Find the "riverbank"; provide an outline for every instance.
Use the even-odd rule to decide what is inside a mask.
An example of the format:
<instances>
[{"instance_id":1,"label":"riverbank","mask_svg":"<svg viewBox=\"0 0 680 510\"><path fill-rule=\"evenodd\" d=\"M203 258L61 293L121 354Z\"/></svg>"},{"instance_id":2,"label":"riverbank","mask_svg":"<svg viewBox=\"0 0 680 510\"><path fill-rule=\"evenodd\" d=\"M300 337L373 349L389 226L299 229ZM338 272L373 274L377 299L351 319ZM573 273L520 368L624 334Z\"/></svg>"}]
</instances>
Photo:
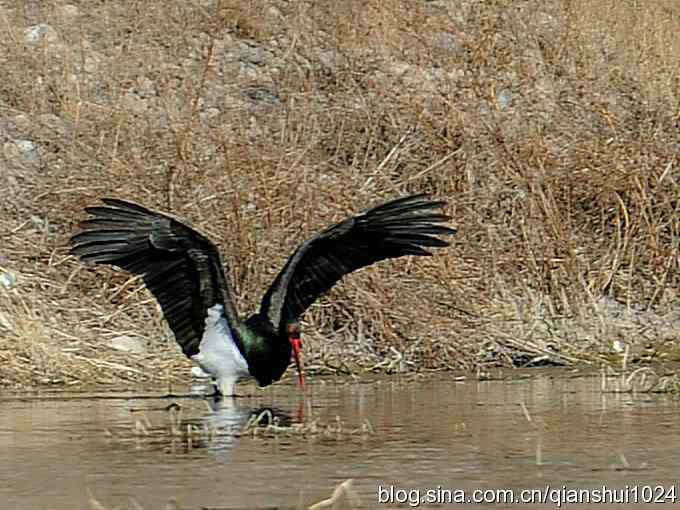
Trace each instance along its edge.
<instances>
[{"instance_id":1,"label":"riverbank","mask_svg":"<svg viewBox=\"0 0 680 510\"><path fill-rule=\"evenodd\" d=\"M331 223L393 197L423 191L448 201L447 211L458 231L450 246L430 258L387 262L348 277L302 318L308 369L322 373L398 373L445 369L474 373L495 367L618 365L625 350L640 363L676 361L680 313L678 182L678 8L668 3L611 2L370 2L313 3L264 0L252 2L147 2L142 6L44 2L22 6L0 1L3 82L0 96L0 386L69 384L94 378L104 383L185 380L192 366L180 354L154 300L136 278L111 269L86 267L68 254L67 243L87 207L105 196L121 197L174 214L216 241L235 288L242 314L252 309L296 245Z\"/></svg>"}]
</instances>

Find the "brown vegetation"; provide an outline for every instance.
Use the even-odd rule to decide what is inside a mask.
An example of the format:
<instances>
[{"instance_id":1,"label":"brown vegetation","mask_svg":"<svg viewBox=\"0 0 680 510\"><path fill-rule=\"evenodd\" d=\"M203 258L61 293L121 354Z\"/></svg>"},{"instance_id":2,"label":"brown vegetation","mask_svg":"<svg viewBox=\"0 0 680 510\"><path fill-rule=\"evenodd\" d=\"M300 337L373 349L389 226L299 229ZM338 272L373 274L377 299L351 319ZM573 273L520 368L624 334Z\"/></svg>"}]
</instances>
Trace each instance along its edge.
<instances>
[{"instance_id":1,"label":"brown vegetation","mask_svg":"<svg viewBox=\"0 0 680 510\"><path fill-rule=\"evenodd\" d=\"M459 230L450 247L431 258L384 263L348 278L303 317L309 365L327 371L408 370L420 367L477 369L487 364L519 365L541 361L567 363L610 361L612 342L619 339L641 355L667 357L678 326L678 206L680 7L671 1L374 1L244 1L63 3L52 1L0 4L0 99L0 268L17 276L16 285L0 289L0 384L77 382L95 375L99 381L156 380L190 365L181 358L151 296L129 275L106 268L86 268L67 253L66 242L87 207L104 195L124 198L175 214L212 238L221 249L244 312L252 308L296 244L329 223L390 198L422 190L449 201L448 212ZM121 354L104 346L105 339L121 334L138 335L148 340L148 355Z\"/></svg>"}]
</instances>

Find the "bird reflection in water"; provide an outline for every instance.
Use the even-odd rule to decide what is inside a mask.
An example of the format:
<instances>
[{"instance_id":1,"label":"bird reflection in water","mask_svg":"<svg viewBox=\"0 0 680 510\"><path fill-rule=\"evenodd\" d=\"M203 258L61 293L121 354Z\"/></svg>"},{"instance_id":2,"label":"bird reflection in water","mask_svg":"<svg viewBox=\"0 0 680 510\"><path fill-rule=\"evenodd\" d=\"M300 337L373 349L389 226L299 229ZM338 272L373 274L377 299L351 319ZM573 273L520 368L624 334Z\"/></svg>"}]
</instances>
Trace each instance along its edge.
<instances>
[{"instance_id":1,"label":"bird reflection in water","mask_svg":"<svg viewBox=\"0 0 680 510\"><path fill-rule=\"evenodd\" d=\"M176 403L171 404L165 408L168 413L174 443L176 438L182 439L184 453L198 449L218 450L231 449L242 439L258 433L257 429L264 431L272 431L271 427L275 427L279 430L304 422L304 401L300 401L292 412L276 407L265 406L253 407L233 399L209 398L204 400L208 411L199 417L183 418L183 409ZM172 447L173 451L177 452L177 447Z\"/></svg>"}]
</instances>

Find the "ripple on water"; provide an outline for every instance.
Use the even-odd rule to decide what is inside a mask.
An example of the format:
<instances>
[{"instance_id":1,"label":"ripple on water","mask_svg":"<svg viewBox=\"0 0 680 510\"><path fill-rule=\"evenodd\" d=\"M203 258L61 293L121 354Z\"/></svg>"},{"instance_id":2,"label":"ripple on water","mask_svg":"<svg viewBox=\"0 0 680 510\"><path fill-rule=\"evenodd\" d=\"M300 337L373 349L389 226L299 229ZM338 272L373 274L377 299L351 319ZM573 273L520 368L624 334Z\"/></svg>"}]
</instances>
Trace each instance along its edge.
<instances>
[{"instance_id":1,"label":"ripple on water","mask_svg":"<svg viewBox=\"0 0 680 510\"><path fill-rule=\"evenodd\" d=\"M296 508L328 497L338 483L350 477L368 509L376 506L377 485L406 489L443 488L459 489L559 487L583 487L673 483L680 468L680 444L673 437L679 403L672 396L602 393L599 377L572 377L553 369L535 377L509 380L455 382L447 375L411 384L389 379L361 385L332 384L311 385L305 403L290 386L280 385L258 393L259 397L208 405L201 399L126 398L122 395L51 394L58 399L5 395L0 408L0 479L4 480L0 493L7 509L67 509L88 507L88 489L106 508L128 504L131 497L144 508L160 508L174 498L182 508ZM279 432L255 427L253 420L258 416L267 423L271 416ZM171 402L179 403L180 412L165 410Z\"/></svg>"}]
</instances>

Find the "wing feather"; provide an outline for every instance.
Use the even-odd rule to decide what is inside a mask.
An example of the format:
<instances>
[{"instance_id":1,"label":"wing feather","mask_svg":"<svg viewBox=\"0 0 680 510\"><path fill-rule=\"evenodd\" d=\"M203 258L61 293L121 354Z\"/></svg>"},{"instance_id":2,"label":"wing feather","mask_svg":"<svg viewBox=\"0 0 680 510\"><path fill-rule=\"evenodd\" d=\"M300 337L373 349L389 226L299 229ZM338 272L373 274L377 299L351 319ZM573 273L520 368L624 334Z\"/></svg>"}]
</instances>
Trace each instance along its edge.
<instances>
[{"instance_id":1,"label":"wing feather","mask_svg":"<svg viewBox=\"0 0 680 510\"><path fill-rule=\"evenodd\" d=\"M82 231L71 238L71 253L85 261L116 266L137 275L141 275L146 286L158 301L165 317L184 353L188 356L196 355L202 337L208 309L217 304L221 304L230 327L234 330L238 319L231 292L223 271L218 250L211 241L189 227L165 215L151 211L139 205L117 199L103 198L105 205L85 208L93 217L85 220L80 224ZM234 340L239 343L238 335L234 335Z\"/></svg>"},{"instance_id":2,"label":"wing feather","mask_svg":"<svg viewBox=\"0 0 680 510\"><path fill-rule=\"evenodd\" d=\"M427 256L432 254L425 248L449 246L447 242L435 236L453 235L456 230L443 224L451 218L436 211L445 205L445 201L430 201L427 194L418 194L394 200L342 221L324 230L298 247L263 297L259 312L279 333L283 333L287 324L295 320L320 296L326 292L345 275L385 259L408 255Z\"/></svg>"}]
</instances>

